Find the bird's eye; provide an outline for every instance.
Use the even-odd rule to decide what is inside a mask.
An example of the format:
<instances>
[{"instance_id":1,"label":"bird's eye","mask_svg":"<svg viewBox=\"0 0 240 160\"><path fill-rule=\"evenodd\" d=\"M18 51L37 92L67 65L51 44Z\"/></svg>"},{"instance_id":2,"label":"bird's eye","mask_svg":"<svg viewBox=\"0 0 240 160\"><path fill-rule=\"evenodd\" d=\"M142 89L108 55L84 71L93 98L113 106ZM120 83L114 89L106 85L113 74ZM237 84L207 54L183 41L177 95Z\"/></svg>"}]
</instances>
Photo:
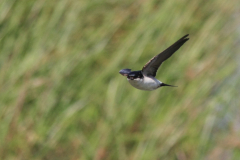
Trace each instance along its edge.
<instances>
[{"instance_id":1,"label":"bird's eye","mask_svg":"<svg viewBox=\"0 0 240 160\"><path fill-rule=\"evenodd\" d=\"M129 79L133 80L134 78L134 76L128 76L128 80Z\"/></svg>"}]
</instances>

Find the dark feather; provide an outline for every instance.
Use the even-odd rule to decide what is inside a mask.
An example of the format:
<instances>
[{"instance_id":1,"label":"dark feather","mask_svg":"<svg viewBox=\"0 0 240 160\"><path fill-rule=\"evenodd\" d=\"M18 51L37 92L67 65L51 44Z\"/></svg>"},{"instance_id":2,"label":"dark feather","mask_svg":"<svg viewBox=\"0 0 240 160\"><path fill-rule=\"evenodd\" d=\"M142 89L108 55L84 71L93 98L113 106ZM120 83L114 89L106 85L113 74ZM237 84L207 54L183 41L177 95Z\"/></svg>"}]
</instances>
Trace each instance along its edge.
<instances>
[{"instance_id":1,"label":"dark feather","mask_svg":"<svg viewBox=\"0 0 240 160\"><path fill-rule=\"evenodd\" d=\"M134 72L130 72L127 77L128 78L133 80L134 79L139 78L143 78L142 71L132 71Z\"/></svg>"},{"instance_id":2,"label":"dark feather","mask_svg":"<svg viewBox=\"0 0 240 160\"><path fill-rule=\"evenodd\" d=\"M185 42L189 40L190 39L186 37L190 34L187 34L172 45L168 48L162 52L151 59L142 69L143 74L148 75L146 76L151 76L155 77L156 75L156 73L161 64L167 59L173 55L173 53L177 51Z\"/></svg>"},{"instance_id":3,"label":"dark feather","mask_svg":"<svg viewBox=\"0 0 240 160\"><path fill-rule=\"evenodd\" d=\"M163 83L161 83L161 86L167 86L174 87L178 87L176 86L170 85Z\"/></svg>"}]
</instances>

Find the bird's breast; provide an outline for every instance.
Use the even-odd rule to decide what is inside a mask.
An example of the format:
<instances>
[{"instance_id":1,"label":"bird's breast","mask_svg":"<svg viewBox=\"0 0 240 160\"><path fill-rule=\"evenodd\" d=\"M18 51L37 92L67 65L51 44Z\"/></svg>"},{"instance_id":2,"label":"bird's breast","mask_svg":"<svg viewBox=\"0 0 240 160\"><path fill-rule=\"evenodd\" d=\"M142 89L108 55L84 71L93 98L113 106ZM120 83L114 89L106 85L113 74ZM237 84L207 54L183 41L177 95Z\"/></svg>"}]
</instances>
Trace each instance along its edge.
<instances>
[{"instance_id":1,"label":"bird's breast","mask_svg":"<svg viewBox=\"0 0 240 160\"><path fill-rule=\"evenodd\" d=\"M143 78L138 78L131 80L132 79L128 79L129 83L134 87L141 90L150 90L148 91L154 90L158 88L159 88L161 83L156 79L155 78L147 77L144 76Z\"/></svg>"}]
</instances>

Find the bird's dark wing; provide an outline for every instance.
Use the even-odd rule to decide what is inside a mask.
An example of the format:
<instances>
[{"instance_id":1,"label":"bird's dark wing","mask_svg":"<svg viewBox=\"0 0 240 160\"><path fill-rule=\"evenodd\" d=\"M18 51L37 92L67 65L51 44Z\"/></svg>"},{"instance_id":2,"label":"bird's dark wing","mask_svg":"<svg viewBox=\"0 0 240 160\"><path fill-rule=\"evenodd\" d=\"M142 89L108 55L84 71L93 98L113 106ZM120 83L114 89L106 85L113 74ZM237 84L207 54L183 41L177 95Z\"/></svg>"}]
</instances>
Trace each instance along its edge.
<instances>
[{"instance_id":1,"label":"bird's dark wing","mask_svg":"<svg viewBox=\"0 0 240 160\"><path fill-rule=\"evenodd\" d=\"M187 34L172 45L168 48L159 54L154 57L142 68L142 72L144 75L151 76L155 77L158 69L162 63L163 62L167 59L172 56L172 54L178 50L185 42L189 40L190 39L186 37L190 34Z\"/></svg>"}]
</instances>

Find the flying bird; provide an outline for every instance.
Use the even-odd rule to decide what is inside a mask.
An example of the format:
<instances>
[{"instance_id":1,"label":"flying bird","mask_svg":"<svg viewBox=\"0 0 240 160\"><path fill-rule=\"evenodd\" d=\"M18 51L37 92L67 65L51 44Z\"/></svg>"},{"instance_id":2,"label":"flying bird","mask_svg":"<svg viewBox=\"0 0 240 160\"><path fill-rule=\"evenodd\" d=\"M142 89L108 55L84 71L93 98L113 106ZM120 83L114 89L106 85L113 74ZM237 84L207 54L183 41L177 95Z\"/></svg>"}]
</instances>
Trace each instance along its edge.
<instances>
[{"instance_id":1,"label":"flying bird","mask_svg":"<svg viewBox=\"0 0 240 160\"><path fill-rule=\"evenodd\" d=\"M173 55L185 42L189 40L189 38L187 38L189 34L187 34L181 38L168 48L154 57L149 61L145 65L140 71L131 71L131 69L123 69L118 72L121 74L127 77L128 82L134 87L141 90L147 90L149 91L154 90L163 86L177 87L175 86L166 84L162 82L155 78L158 68L160 67L163 62Z\"/></svg>"}]
</instances>

